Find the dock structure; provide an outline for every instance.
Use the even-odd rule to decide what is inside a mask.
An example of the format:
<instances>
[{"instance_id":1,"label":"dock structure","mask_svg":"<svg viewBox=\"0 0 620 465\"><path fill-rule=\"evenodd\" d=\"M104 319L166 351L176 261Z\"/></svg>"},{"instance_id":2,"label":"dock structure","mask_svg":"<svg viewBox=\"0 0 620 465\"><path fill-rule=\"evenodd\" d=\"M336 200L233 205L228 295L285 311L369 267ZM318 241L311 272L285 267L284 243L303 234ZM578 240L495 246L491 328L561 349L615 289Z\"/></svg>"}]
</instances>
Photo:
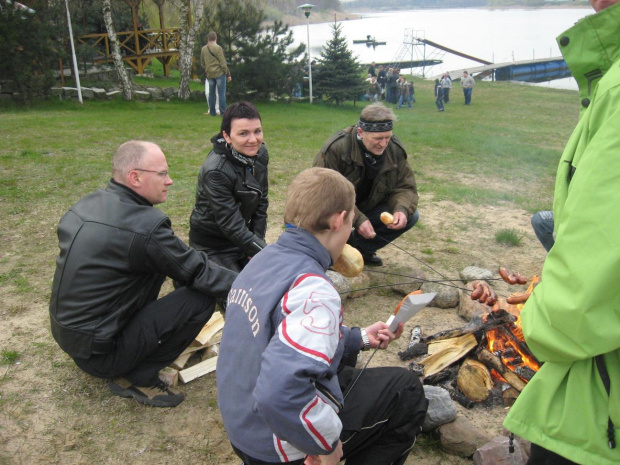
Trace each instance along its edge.
<instances>
[{"instance_id":1,"label":"dock structure","mask_svg":"<svg viewBox=\"0 0 620 465\"><path fill-rule=\"evenodd\" d=\"M468 71L469 74L479 79L490 77L494 80L501 81L512 81L541 82L569 77L571 74L562 56L547 58L517 61L513 62L495 63L474 67L448 71L452 80L459 79L462 75L464 71ZM432 79L441 78L442 75L432 76Z\"/></svg>"}]
</instances>

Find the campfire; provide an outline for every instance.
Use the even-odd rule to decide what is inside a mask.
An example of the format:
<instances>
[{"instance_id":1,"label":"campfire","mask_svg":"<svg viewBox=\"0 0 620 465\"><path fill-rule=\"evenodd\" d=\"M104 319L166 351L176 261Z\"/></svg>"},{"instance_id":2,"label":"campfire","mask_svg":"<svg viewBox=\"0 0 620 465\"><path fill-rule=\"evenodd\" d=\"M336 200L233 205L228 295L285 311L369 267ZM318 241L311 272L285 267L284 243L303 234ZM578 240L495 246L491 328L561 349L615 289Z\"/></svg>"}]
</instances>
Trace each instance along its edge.
<instances>
[{"instance_id":1,"label":"campfire","mask_svg":"<svg viewBox=\"0 0 620 465\"><path fill-rule=\"evenodd\" d=\"M496 402L498 398L507 406L512 405L517 396L540 367L540 363L526 345L520 323L520 313L525 302L540 279L536 276L529 280L517 274L512 275L501 272L506 270L501 268L500 275L509 284L529 284L525 292L512 295L506 299L498 297L486 282L475 281L467 285L472 300L477 300L478 312L481 308L485 311L463 327L441 332L422 338L420 327L414 328L409 348L399 354L404 361L422 355L426 356L410 364L410 368L424 378L424 384L432 384L446 388L456 401L470 408L477 402Z\"/></svg>"}]
</instances>

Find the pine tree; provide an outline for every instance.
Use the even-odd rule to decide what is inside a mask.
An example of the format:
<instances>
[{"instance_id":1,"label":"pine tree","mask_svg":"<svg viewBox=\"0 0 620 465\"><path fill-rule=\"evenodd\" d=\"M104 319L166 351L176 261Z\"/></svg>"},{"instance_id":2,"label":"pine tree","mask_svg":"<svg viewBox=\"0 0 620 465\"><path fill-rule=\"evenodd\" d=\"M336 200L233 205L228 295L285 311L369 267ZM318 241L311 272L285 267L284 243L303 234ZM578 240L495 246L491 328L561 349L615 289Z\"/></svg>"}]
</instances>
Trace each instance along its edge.
<instances>
[{"instance_id":1,"label":"pine tree","mask_svg":"<svg viewBox=\"0 0 620 465\"><path fill-rule=\"evenodd\" d=\"M342 33L342 25L335 22L332 26L333 36L323 49L319 61L320 65L313 69L313 83L316 94L324 96L329 100L339 104L347 100L356 100L364 93L365 85L362 77L360 64L349 49L346 42L346 38Z\"/></svg>"}]
</instances>

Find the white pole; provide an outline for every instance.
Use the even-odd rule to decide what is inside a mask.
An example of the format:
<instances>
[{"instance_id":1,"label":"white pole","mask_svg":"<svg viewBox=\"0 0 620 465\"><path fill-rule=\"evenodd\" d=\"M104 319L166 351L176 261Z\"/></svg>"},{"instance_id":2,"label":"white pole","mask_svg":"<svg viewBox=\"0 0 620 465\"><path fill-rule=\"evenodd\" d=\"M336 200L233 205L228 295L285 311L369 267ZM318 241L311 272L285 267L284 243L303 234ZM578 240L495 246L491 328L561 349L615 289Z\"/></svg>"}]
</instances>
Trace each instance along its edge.
<instances>
[{"instance_id":1,"label":"white pole","mask_svg":"<svg viewBox=\"0 0 620 465\"><path fill-rule=\"evenodd\" d=\"M69 9L68 4L68 0L65 0L67 14L67 18L70 37L70 41L72 53L73 63L73 68L75 76L78 93L78 99L80 103L83 103L81 89L79 74L77 65L77 61L75 51L73 35Z\"/></svg>"},{"instance_id":2,"label":"white pole","mask_svg":"<svg viewBox=\"0 0 620 465\"><path fill-rule=\"evenodd\" d=\"M310 46L309 25L309 14L310 13L306 14L307 20L307 32L308 54L308 58L309 80L309 101L311 105L313 102L312 78L312 74L310 50Z\"/></svg>"}]
</instances>

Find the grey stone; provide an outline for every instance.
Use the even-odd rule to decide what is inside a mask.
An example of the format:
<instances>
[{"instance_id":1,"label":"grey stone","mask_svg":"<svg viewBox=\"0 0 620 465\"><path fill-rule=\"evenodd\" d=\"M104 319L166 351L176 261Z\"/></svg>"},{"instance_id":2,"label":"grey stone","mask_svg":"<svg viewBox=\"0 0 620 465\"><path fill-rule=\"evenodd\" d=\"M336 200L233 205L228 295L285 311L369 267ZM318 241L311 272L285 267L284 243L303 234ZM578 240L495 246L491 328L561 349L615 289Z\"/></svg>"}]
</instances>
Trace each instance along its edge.
<instances>
[{"instance_id":1,"label":"grey stone","mask_svg":"<svg viewBox=\"0 0 620 465\"><path fill-rule=\"evenodd\" d=\"M421 270L405 266L387 268L385 266L381 268L373 268L369 267L365 270L368 272L372 286L382 286L389 287L394 291L402 295L406 295L416 290L420 289L425 276Z\"/></svg>"},{"instance_id":2,"label":"grey stone","mask_svg":"<svg viewBox=\"0 0 620 465\"><path fill-rule=\"evenodd\" d=\"M102 88L93 88L91 89L97 99L105 99L107 95L106 94L106 90Z\"/></svg>"},{"instance_id":3,"label":"grey stone","mask_svg":"<svg viewBox=\"0 0 620 465\"><path fill-rule=\"evenodd\" d=\"M196 90L190 92L190 99L193 101L204 101L205 97L205 95L204 91L200 91Z\"/></svg>"},{"instance_id":4,"label":"grey stone","mask_svg":"<svg viewBox=\"0 0 620 465\"><path fill-rule=\"evenodd\" d=\"M513 443L514 447L514 453L509 453L509 438L504 436L499 436L494 438L488 443L476 450L473 456L474 465L523 465L528 461L528 456L523 449L520 443L516 439Z\"/></svg>"},{"instance_id":5,"label":"grey stone","mask_svg":"<svg viewBox=\"0 0 620 465\"><path fill-rule=\"evenodd\" d=\"M71 87L65 87L63 88L64 92L64 96L66 97L73 98L77 98L78 96L78 92L77 88Z\"/></svg>"},{"instance_id":6,"label":"grey stone","mask_svg":"<svg viewBox=\"0 0 620 465\"><path fill-rule=\"evenodd\" d=\"M82 88L81 91L83 100L93 100L95 97L95 93L89 88Z\"/></svg>"},{"instance_id":7,"label":"grey stone","mask_svg":"<svg viewBox=\"0 0 620 465\"><path fill-rule=\"evenodd\" d=\"M163 98L167 98L166 99L171 97L176 96L177 91L176 90L174 87L167 87L162 89L162 94Z\"/></svg>"},{"instance_id":8,"label":"grey stone","mask_svg":"<svg viewBox=\"0 0 620 465\"><path fill-rule=\"evenodd\" d=\"M457 409L447 390L436 386L424 385L424 393L429 402L427 413L423 426L423 432L429 432L446 423L454 421L457 416Z\"/></svg>"},{"instance_id":9,"label":"grey stone","mask_svg":"<svg viewBox=\"0 0 620 465\"><path fill-rule=\"evenodd\" d=\"M162 88L156 87L152 87L148 88L148 90L151 94L154 99L162 99L163 97L163 93Z\"/></svg>"},{"instance_id":10,"label":"grey stone","mask_svg":"<svg viewBox=\"0 0 620 465\"><path fill-rule=\"evenodd\" d=\"M489 270L483 268L472 266L468 266L460 272L460 277L465 283L476 280L485 280L493 278L493 273Z\"/></svg>"},{"instance_id":11,"label":"grey stone","mask_svg":"<svg viewBox=\"0 0 620 465\"><path fill-rule=\"evenodd\" d=\"M122 92L119 90L112 90L114 91L107 92L106 95L108 99L122 99Z\"/></svg>"},{"instance_id":12,"label":"grey stone","mask_svg":"<svg viewBox=\"0 0 620 465\"><path fill-rule=\"evenodd\" d=\"M442 447L445 452L450 454L468 458L472 456L478 448L489 442L490 438L487 433L462 416L458 416L454 421L440 426L438 430Z\"/></svg>"},{"instance_id":13,"label":"grey stone","mask_svg":"<svg viewBox=\"0 0 620 465\"><path fill-rule=\"evenodd\" d=\"M63 88L53 87L50 90L50 95L53 96L62 97L64 94L64 90Z\"/></svg>"},{"instance_id":14,"label":"grey stone","mask_svg":"<svg viewBox=\"0 0 620 465\"><path fill-rule=\"evenodd\" d=\"M477 317L479 317L489 313L490 307L477 301L471 299L470 294L473 290L472 283L470 282L465 286L470 292L460 291L460 297L458 311L458 315L464 318L465 320L470 321Z\"/></svg>"},{"instance_id":15,"label":"grey stone","mask_svg":"<svg viewBox=\"0 0 620 465\"><path fill-rule=\"evenodd\" d=\"M149 100L151 99L151 95L149 92L145 91L134 91L134 98L138 100Z\"/></svg>"},{"instance_id":16,"label":"grey stone","mask_svg":"<svg viewBox=\"0 0 620 465\"><path fill-rule=\"evenodd\" d=\"M344 276L337 272L332 270L327 270L326 274L331 280L334 286L343 299L347 298L351 290L351 284Z\"/></svg>"},{"instance_id":17,"label":"grey stone","mask_svg":"<svg viewBox=\"0 0 620 465\"><path fill-rule=\"evenodd\" d=\"M349 281L352 292L351 291L348 295L349 298L356 298L361 297L365 295L369 292L370 282L369 276L365 273L361 273L357 276L352 278L345 278Z\"/></svg>"},{"instance_id":18,"label":"grey stone","mask_svg":"<svg viewBox=\"0 0 620 465\"><path fill-rule=\"evenodd\" d=\"M459 290L454 287L444 285L440 283L426 282L422 284L421 289L424 293L432 292L436 292L437 294L429 305L430 307L447 308L455 308L459 303L460 296L459 295Z\"/></svg>"}]
</instances>

